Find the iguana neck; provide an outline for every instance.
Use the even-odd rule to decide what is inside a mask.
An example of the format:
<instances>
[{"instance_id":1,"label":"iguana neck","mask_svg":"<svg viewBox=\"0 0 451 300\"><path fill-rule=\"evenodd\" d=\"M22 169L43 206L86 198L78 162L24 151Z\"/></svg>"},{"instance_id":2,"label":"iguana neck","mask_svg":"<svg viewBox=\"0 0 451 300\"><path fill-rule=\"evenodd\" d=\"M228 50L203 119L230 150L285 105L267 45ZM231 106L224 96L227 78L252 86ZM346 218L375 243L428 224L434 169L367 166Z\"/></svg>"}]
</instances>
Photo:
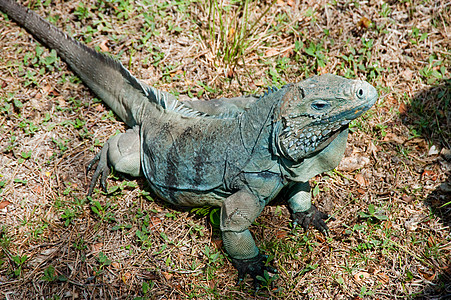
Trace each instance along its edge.
<instances>
[{"instance_id":1,"label":"iguana neck","mask_svg":"<svg viewBox=\"0 0 451 300\"><path fill-rule=\"evenodd\" d=\"M272 137L274 129L274 125L280 121L277 120L280 111L281 100L289 88L289 84L278 90L271 90L263 95L244 113L239 116L241 138L245 147L249 153L254 152L258 149L260 152L264 148L270 151Z\"/></svg>"}]
</instances>

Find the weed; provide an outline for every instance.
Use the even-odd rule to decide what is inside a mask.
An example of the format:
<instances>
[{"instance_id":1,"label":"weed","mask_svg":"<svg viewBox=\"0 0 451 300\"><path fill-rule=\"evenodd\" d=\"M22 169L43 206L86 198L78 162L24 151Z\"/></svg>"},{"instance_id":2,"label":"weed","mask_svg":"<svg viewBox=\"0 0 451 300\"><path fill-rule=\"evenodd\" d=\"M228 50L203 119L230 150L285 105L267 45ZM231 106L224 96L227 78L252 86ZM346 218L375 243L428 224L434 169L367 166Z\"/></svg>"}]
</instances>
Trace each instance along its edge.
<instances>
[{"instance_id":1,"label":"weed","mask_svg":"<svg viewBox=\"0 0 451 300\"><path fill-rule=\"evenodd\" d=\"M384 221L388 219L389 218L385 215L384 214L382 210L377 210L373 204L369 204L368 207L368 212L359 212L359 216L364 219L366 219L373 222L376 221L381 222L379 221Z\"/></svg>"},{"instance_id":2,"label":"weed","mask_svg":"<svg viewBox=\"0 0 451 300\"><path fill-rule=\"evenodd\" d=\"M210 248L209 246L205 246L205 248L203 252L205 256L206 256L208 260L206 269L207 279L210 280L215 277L216 270L221 267L222 267L224 263L223 260L224 258L220 251L215 251L214 248Z\"/></svg>"},{"instance_id":3,"label":"weed","mask_svg":"<svg viewBox=\"0 0 451 300\"><path fill-rule=\"evenodd\" d=\"M212 52L218 60L224 64L228 70L233 70L240 60L244 62L243 59L248 52L255 47L259 39L262 39L262 36L257 36L256 33L260 20L269 12L269 10L276 1L274 1L264 9L257 9L262 12L255 21L251 21L250 16L252 11L257 11L256 8L251 9L251 5L258 6L258 2L253 3L249 0L233 3L238 5L238 9L231 5L224 5L216 0L210 0L208 3L208 21L207 25L208 37L201 35L204 41L210 48Z\"/></svg>"},{"instance_id":4,"label":"weed","mask_svg":"<svg viewBox=\"0 0 451 300\"><path fill-rule=\"evenodd\" d=\"M43 275L41 278L41 280L45 281L50 282L58 281L63 282L67 281L67 278L65 276L61 275L57 275L56 269L51 265L44 270Z\"/></svg>"},{"instance_id":5,"label":"weed","mask_svg":"<svg viewBox=\"0 0 451 300\"><path fill-rule=\"evenodd\" d=\"M14 276L17 277L21 276L23 271L23 266L27 260L28 259L27 255L14 255L16 256L12 256L11 258L14 264L15 268L13 271Z\"/></svg>"}]
</instances>

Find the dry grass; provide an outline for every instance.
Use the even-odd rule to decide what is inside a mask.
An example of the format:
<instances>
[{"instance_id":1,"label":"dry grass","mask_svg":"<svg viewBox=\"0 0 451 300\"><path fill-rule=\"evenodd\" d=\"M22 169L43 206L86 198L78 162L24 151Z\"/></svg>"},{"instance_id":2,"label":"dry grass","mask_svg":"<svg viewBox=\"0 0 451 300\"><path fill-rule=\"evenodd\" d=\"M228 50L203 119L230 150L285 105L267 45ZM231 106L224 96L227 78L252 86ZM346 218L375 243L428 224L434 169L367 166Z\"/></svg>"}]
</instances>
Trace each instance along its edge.
<instances>
[{"instance_id":1,"label":"dry grass","mask_svg":"<svg viewBox=\"0 0 451 300\"><path fill-rule=\"evenodd\" d=\"M147 195L145 181L113 177L108 184L120 187L113 195L96 194L92 199L86 199L87 181L84 167L110 136L126 129L59 60L48 64L36 55L37 42L14 23L0 16L0 206L0 253L0 299L133 299L137 297L156 299L214 298L355 299L365 298L382 299L412 298L431 299L451 297L451 205L442 206L451 200L450 156L451 118L450 68L451 52L451 4L446 1L310 1L278 0L261 20L236 61L225 63L220 54L222 43L231 43L242 24L232 22L225 34L209 25L208 3L176 1L167 6L165 1L143 1L130 4L125 1L100 2L84 1L89 13L84 19L79 1L53 3L45 7L29 1L40 15L53 18L58 26L92 47L100 47L117 56L134 75L159 88L185 96L209 98L259 91L262 87L298 81L315 73L331 73L366 79L379 88L380 96L377 105L354 125L344 160L337 171L315 178L311 182L321 190L314 200L338 220L330 222L331 238L325 239L313 229L310 233L291 232L288 210L281 204L268 205L252 230L262 249L273 256L279 271L278 288L255 295L246 288L235 287L236 271L224 255L218 232L205 217L171 207ZM248 20L250 25L270 3L260 1L249 10ZM359 216L371 206L377 207L388 220ZM243 15L235 4L224 20L239 20ZM352 158L367 164L352 167ZM41 57L50 56L46 49Z\"/></svg>"}]
</instances>

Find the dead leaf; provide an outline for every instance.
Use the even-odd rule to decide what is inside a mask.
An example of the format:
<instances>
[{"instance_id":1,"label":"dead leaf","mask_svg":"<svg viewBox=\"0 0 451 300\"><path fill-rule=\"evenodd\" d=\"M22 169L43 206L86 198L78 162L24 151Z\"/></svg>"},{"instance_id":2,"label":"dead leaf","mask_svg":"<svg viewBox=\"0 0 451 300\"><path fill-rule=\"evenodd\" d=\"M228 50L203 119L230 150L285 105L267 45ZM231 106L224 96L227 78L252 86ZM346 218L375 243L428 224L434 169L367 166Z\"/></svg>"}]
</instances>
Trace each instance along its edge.
<instances>
[{"instance_id":1,"label":"dead leaf","mask_svg":"<svg viewBox=\"0 0 451 300\"><path fill-rule=\"evenodd\" d=\"M387 284L390 280L389 276L384 273L378 273L377 276L379 280L382 284Z\"/></svg>"},{"instance_id":2,"label":"dead leaf","mask_svg":"<svg viewBox=\"0 0 451 300\"><path fill-rule=\"evenodd\" d=\"M269 57L274 56L279 54L279 50L277 49L271 48L273 49L268 49L265 53L265 57Z\"/></svg>"},{"instance_id":3,"label":"dead leaf","mask_svg":"<svg viewBox=\"0 0 451 300\"><path fill-rule=\"evenodd\" d=\"M407 69L403 70L400 74L400 77L403 77L405 81L411 81L413 77L413 71L409 69Z\"/></svg>"},{"instance_id":4,"label":"dead leaf","mask_svg":"<svg viewBox=\"0 0 451 300\"><path fill-rule=\"evenodd\" d=\"M96 107L95 105L95 109L97 112L101 112L105 111L105 107L102 105L97 105Z\"/></svg>"},{"instance_id":5,"label":"dead leaf","mask_svg":"<svg viewBox=\"0 0 451 300\"><path fill-rule=\"evenodd\" d=\"M411 231L415 231L417 228L419 223L423 221L424 216L422 215L414 215L408 219L405 223L405 226L407 230Z\"/></svg>"},{"instance_id":6,"label":"dead leaf","mask_svg":"<svg viewBox=\"0 0 451 300\"><path fill-rule=\"evenodd\" d=\"M126 285L128 280L129 281L132 276L133 275L129 272L127 272L123 274L122 276L122 280Z\"/></svg>"},{"instance_id":7,"label":"dead leaf","mask_svg":"<svg viewBox=\"0 0 451 300\"><path fill-rule=\"evenodd\" d=\"M354 171L354 170L363 168L366 165L370 163L370 159L366 157L362 156L353 156L351 157L344 157L340 163L338 169L344 171Z\"/></svg>"},{"instance_id":8,"label":"dead leaf","mask_svg":"<svg viewBox=\"0 0 451 300\"><path fill-rule=\"evenodd\" d=\"M434 272L431 274L424 271L420 269L418 269L418 271L425 279L429 281L433 281L435 279L436 275L436 273Z\"/></svg>"},{"instance_id":9,"label":"dead leaf","mask_svg":"<svg viewBox=\"0 0 451 300\"><path fill-rule=\"evenodd\" d=\"M385 230L387 230L391 228L392 226L392 224L390 220L388 220L383 223L384 224L383 226Z\"/></svg>"},{"instance_id":10,"label":"dead leaf","mask_svg":"<svg viewBox=\"0 0 451 300\"><path fill-rule=\"evenodd\" d=\"M111 265L113 268L118 269L122 269L122 267L120 263L116 262L112 262Z\"/></svg>"},{"instance_id":11,"label":"dead leaf","mask_svg":"<svg viewBox=\"0 0 451 300\"><path fill-rule=\"evenodd\" d=\"M403 143L407 140L404 137L400 136L394 134L389 132L390 133L387 133L383 139L383 141L388 142L392 142L392 141L398 144L405 144Z\"/></svg>"},{"instance_id":12,"label":"dead leaf","mask_svg":"<svg viewBox=\"0 0 451 300\"><path fill-rule=\"evenodd\" d=\"M37 194L41 194L42 192L42 186L40 185L35 186L32 190L34 191L32 192L35 192Z\"/></svg>"},{"instance_id":13,"label":"dead leaf","mask_svg":"<svg viewBox=\"0 0 451 300\"><path fill-rule=\"evenodd\" d=\"M287 236L287 232L283 230L278 230L280 231L276 232L276 237L279 239L283 239Z\"/></svg>"},{"instance_id":14,"label":"dead leaf","mask_svg":"<svg viewBox=\"0 0 451 300\"><path fill-rule=\"evenodd\" d=\"M365 17L363 17L358 21L357 26L363 29L368 29L371 25L372 21Z\"/></svg>"},{"instance_id":15,"label":"dead leaf","mask_svg":"<svg viewBox=\"0 0 451 300\"><path fill-rule=\"evenodd\" d=\"M429 236L427 242L429 247L434 247L436 243L435 242L434 238L431 236Z\"/></svg>"},{"instance_id":16,"label":"dead leaf","mask_svg":"<svg viewBox=\"0 0 451 300\"><path fill-rule=\"evenodd\" d=\"M434 181L437 180L437 175L434 171L430 170L424 170L422 174L422 178L427 177L432 180Z\"/></svg>"},{"instance_id":17,"label":"dead leaf","mask_svg":"<svg viewBox=\"0 0 451 300\"><path fill-rule=\"evenodd\" d=\"M359 173L355 175L354 178L359 184L359 185L363 186L367 186L367 182L363 175L360 173Z\"/></svg>"},{"instance_id":18,"label":"dead leaf","mask_svg":"<svg viewBox=\"0 0 451 300\"><path fill-rule=\"evenodd\" d=\"M0 203L0 209L3 209L10 204L11 204L13 203L6 200L1 202Z\"/></svg>"},{"instance_id":19,"label":"dead leaf","mask_svg":"<svg viewBox=\"0 0 451 300\"><path fill-rule=\"evenodd\" d=\"M99 45L100 49L105 52L108 52L109 50L108 46L106 45L108 41L106 39L102 41Z\"/></svg>"},{"instance_id":20,"label":"dead leaf","mask_svg":"<svg viewBox=\"0 0 451 300\"><path fill-rule=\"evenodd\" d=\"M214 239L210 241L214 244L217 249L220 249L221 248L223 244L222 239Z\"/></svg>"},{"instance_id":21,"label":"dead leaf","mask_svg":"<svg viewBox=\"0 0 451 300\"><path fill-rule=\"evenodd\" d=\"M59 98L58 101L59 106L61 107L65 107L67 106L66 102L63 98Z\"/></svg>"},{"instance_id":22,"label":"dead leaf","mask_svg":"<svg viewBox=\"0 0 451 300\"><path fill-rule=\"evenodd\" d=\"M173 276L174 275L167 272L161 272L161 273L165 278L166 280L170 280Z\"/></svg>"},{"instance_id":23,"label":"dead leaf","mask_svg":"<svg viewBox=\"0 0 451 300\"><path fill-rule=\"evenodd\" d=\"M99 252L103 246L103 243L100 242L92 245L91 244L91 248L92 252Z\"/></svg>"},{"instance_id":24,"label":"dead leaf","mask_svg":"<svg viewBox=\"0 0 451 300\"><path fill-rule=\"evenodd\" d=\"M398 107L400 114L404 114L407 113L408 109L407 105L403 102L401 101L399 105L399 109Z\"/></svg>"},{"instance_id":25,"label":"dead leaf","mask_svg":"<svg viewBox=\"0 0 451 300\"><path fill-rule=\"evenodd\" d=\"M357 281L362 281L370 277L370 274L369 273L364 271L361 271L359 272L354 275L354 279Z\"/></svg>"}]
</instances>

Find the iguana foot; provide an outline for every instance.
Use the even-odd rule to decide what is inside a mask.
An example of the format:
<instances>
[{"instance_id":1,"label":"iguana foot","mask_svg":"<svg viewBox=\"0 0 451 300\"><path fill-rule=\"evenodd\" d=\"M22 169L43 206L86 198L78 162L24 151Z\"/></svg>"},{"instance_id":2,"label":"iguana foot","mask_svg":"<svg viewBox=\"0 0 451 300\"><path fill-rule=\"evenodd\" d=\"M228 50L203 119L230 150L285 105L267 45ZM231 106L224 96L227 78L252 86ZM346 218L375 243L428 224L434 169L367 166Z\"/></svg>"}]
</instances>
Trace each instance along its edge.
<instances>
[{"instance_id":1,"label":"iguana foot","mask_svg":"<svg viewBox=\"0 0 451 300\"><path fill-rule=\"evenodd\" d=\"M245 279L246 274L249 274L253 280L254 287L256 290L259 289L259 280L256 276L260 276L264 278L264 272L266 271L270 273L277 273L277 269L270 266L266 266L265 264L268 257L267 255L263 255L259 253L256 257L248 259L236 259L232 258L232 263L234 267L238 270L238 277L237 286Z\"/></svg>"},{"instance_id":2,"label":"iguana foot","mask_svg":"<svg viewBox=\"0 0 451 300\"><path fill-rule=\"evenodd\" d=\"M297 224L300 224L306 231L311 223L316 229L317 229L325 235L328 235L329 229L324 220L330 219L335 220L336 219L320 211L313 205L306 211L293 213L293 225L295 228Z\"/></svg>"},{"instance_id":3,"label":"iguana foot","mask_svg":"<svg viewBox=\"0 0 451 300\"><path fill-rule=\"evenodd\" d=\"M107 193L107 186L106 181L110 173L110 168L107 157L108 151L108 143L106 143L102 149L89 163L87 167L87 172L91 171L94 165L98 162L96 169L92 177L89 188L88 192L88 196L91 196L94 188L100 175L101 175L100 182L101 186L105 193Z\"/></svg>"},{"instance_id":4,"label":"iguana foot","mask_svg":"<svg viewBox=\"0 0 451 300\"><path fill-rule=\"evenodd\" d=\"M118 172L136 177L141 176L140 158L140 143L139 128L135 126L134 128L128 130L124 133L119 134L112 137L105 143L102 149L87 166L87 171L89 172L97 162L97 166L92 178L88 192L88 196L91 195L99 177L102 189L107 193L107 188L106 181L110 173L111 168L113 168Z\"/></svg>"}]
</instances>

